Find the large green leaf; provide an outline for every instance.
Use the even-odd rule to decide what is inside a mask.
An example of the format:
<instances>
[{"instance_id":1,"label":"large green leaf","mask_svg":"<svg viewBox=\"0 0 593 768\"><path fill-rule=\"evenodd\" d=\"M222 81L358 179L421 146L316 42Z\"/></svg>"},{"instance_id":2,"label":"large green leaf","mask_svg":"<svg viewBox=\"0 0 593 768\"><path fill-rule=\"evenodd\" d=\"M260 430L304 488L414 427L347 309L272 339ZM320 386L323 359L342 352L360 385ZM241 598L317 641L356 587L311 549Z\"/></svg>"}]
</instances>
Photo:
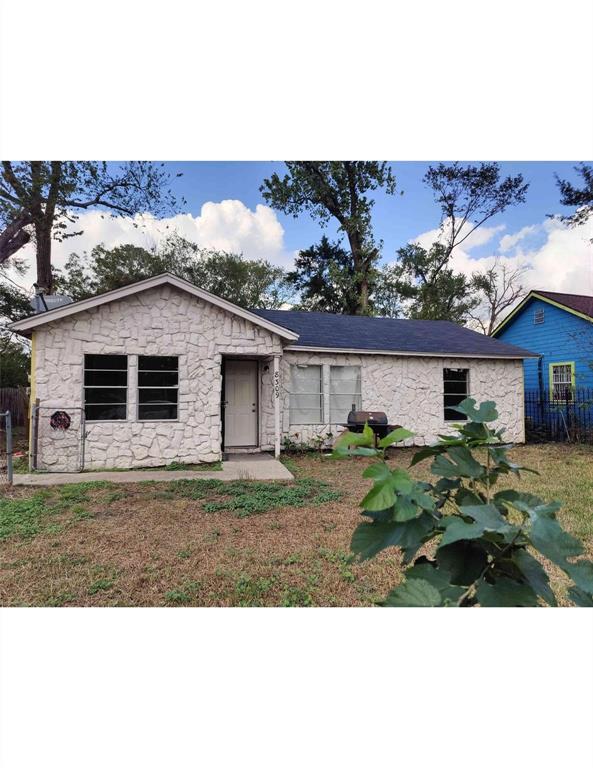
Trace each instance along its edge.
<instances>
[{"instance_id":1,"label":"large green leaf","mask_svg":"<svg viewBox=\"0 0 593 768\"><path fill-rule=\"evenodd\" d=\"M485 469L480 463L476 461L469 450L462 446L455 446L448 449L446 454L442 454L436 457L431 467L431 473L441 477L454 478L461 476L475 479L481 477L484 473Z\"/></svg>"},{"instance_id":2,"label":"large green leaf","mask_svg":"<svg viewBox=\"0 0 593 768\"><path fill-rule=\"evenodd\" d=\"M518 548L513 552L512 559L534 591L544 599L549 605L556 606L557 602L554 594L549 584L549 579L542 565L528 552L522 548Z\"/></svg>"},{"instance_id":3,"label":"large green leaf","mask_svg":"<svg viewBox=\"0 0 593 768\"><path fill-rule=\"evenodd\" d=\"M443 452L446 449L443 447L427 446L418 450L414 455L410 463L410 466L413 466L428 458L430 458Z\"/></svg>"},{"instance_id":4,"label":"large green leaf","mask_svg":"<svg viewBox=\"0 0 593 768\"><path fill-rule=\"evenodd\" d=\"M445 517L439 523L445 526L445 531L441 539L439 547L446 546L460 540L464 540L475 539L479 537L484 533L484 529L480 525L473 523L467 523L459 517Z\"/></svg>"},{"instance_id":5,"label":"large green leaf","mask_svg":"<svg viewBox=\"0 0 593 768\"><path fill-rule=\"evenodd\" d=\"M433 585L424 579L407 579L404 583L393 590L388 596L384 605L399 607L436 607L440 606L442 602L440 593Z\"/></svg>"},{"instance_id":6,"label":"large green leaf","mask_svg":"<svg viewBox=\"0 0 593 768\"><path fill-rule=\"evenodd\" d=\"M480 542L469 540L461 540L447 546L440 546L435 556L440 569L448 572L450 583L457 585L468 586L478 579L487 564L487 554Z\"/></svg>"},{"instance_id":7,"label":"large green leaf","mask_svg":"<svg viewBox=\"0 0 593 768\"><path fill-rule=\"evenodd\" d=\"M460 512L465 516L472 518L477 524L481 526L483 530L496 531L501 531L509 529L509 523L501 514L495 505L489 504L467 505L465 504L460 507Z\"/></svg>"},{"instance_id":8,"label":"large green leaf","mask_svg":"<svg viewBox=\"0 0 593 768\"><path fill-rule=\"evenodd\" d=\"M433 585L439 592L444 605L455 605L465 590L463 586L456 585L449 582L451 573L427 562L415 565L406 571L406 580L417 579L422 579Z\"/></svg>"},{"instance_id":9,"label":"large green leaf","mask_svg":"<svg viewBox=\"0 0 593 768\"><path fill-rule=\"evenodd\" d=\"M589 594L593 594L593 564L589 561L583 560L565 567L564 569L573 580L577 588Z\"/></svg>"},{"instance_id":10,"label":"large green leaf","mask_svg":"<svg viewBox=\"0 0 593 768\"><path fill-rule=\"evenodd\" d=\"M582 554L583 546L577 539L563 530L557 520L551 517L543 516L538 516L532 524L529 534L533 546L550 560L566 570L567 563L567 558Z\"/></svg>"},{"instance_id":11,"label":"large green leaf","mask_svg":"<svg viewBox=\"0 0 593 768\"><path fill-rule=\"evenodd\" d=\"M336 456L341 457L351 455L354 453L350 448L365 447L374 451L375 439L373 430L366 423L362 433L358 433L347 431L340 436L335 445L332 453ZM356 454L359 455L375 455L376 451L372 454Z\"/></svg>"},{"instance_id":12,"label":"large green leaf","mask_svg":"<svg viewBox=\"0 0 593 768\"><path fill-rule=\"evenodd\" d=\"M399 545L401 540L401 532L400 527L402 524L391 522L383 523L379 522L362 523L354 531L351 542L351 551L357 555L362 560L371 558L387 547Z\"/></svg>"},{"instance_id":13,"label":"large green leaf","mask_svg":"<svg viewBox=\"0 0 593 768\"><path fill-rule=\"evenodd\" d=\"M385 480L377 483L373 486L361 501L360 506L369 511L380 511L393 507L396 498L394 489L391 480L391 476Z\"/></svg>"},{"instance_id":14,"label":"large green leaf","mask_svg":"<svg viewBox=\"0 0 593 768\"><path fill-rule=\"evenodd\" d=\"M517 582L505 577L500 577L495 583L490 584L483 580L479 583L476 593L479 604L484 607L534 607L538 605L537 596L533 589L527 584Z\"/></svg>"},{"instance_id":15,"label":"large green leaf","mask_svg":"<svg viewBox=\"0 0 593 768\"><path fill-rule=\"evenodd\" d=\"M452 409L467 416L470 421L481 423L495 421L498 417L498 413L496 409L496 404L492 401L485 401L476 409L476 402L474 398L466 398L457 406L452 406Z\"/></svg>"},{"instance_id":16,"label":"large green leaf","mask_svg":"<svg viewBox=\"0 0 593 768\"><path fill-rule=\"evenodd\" d=\"M401 442L413 436L414 433L406 429L400 427L387 434L385 437L380 440L378 444L380 448L385 448L393 444Z\"/></svg>"},{"instance_id":17,"label":"large green leaf","mask_svg":"<svg viewBox=\"0 0 593 768\"><path fill-rule=\"evenodd\" d=\"M586 607L593 608L593 598L591 595L584 592L576 587L571 587L568 591L568 596L576 606L581 607Z\"/></svg>"},{"instance_id":18,"label":"large green leaf","mask_svg":"<svg viewBox=\"0 0 593 768\"><path fill-rule=\"evenodd\" d=\"M376 475L374 487L366 494L360 505L366 510L371 511L378 511L390 508L394 506L396 499L396 493L407 495L413 491L414 483L405 470L398 468L392 471L383 472L377 468L372 471ZM371 465L378 468L381 465Z\"/></svg>"},{"instance_id":19,"label":"large green leaf","mask_svg":"<svg viewBox=\"0 0 593 768\"><path fill-rule=\"evenodd\" d=\"M385 462L381 461L381 462L370 464L362 473L363 477L375 480L387 480L391 475L391 471Z\"/></svg>"}]
</instances>

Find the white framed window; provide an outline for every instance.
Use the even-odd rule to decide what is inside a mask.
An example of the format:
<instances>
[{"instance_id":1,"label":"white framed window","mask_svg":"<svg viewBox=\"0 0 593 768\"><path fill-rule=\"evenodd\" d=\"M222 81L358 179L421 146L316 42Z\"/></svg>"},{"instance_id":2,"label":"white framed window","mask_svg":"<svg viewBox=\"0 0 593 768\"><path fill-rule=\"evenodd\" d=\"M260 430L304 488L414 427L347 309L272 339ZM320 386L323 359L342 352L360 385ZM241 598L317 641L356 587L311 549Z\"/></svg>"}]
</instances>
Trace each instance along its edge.
<instances>
[{"instance_id":1,"label":"white framed window","mask_svg":"<svg viewBox=\"0 0 593 768\"><path fill-rule=\"evenodd\" d=\"M112 354L84 354L84 393L85 415L86 421L98 421L127 420L128 355Z\"/></svg>"},{"instance_id":2,"label":"white framed window","mask_svg":"<svg viewBox=\"0 0 593 768\"><path fill-rule=\"evenodd\" d=\"M329 401L330 423L334 424L346 422L348 414L351 410L362 410L361 379L361 366L330 366L330 397Z\"/></svg>"},{"instance_id":3,"label":"white framed window","mask_svg":"<svg viewBox=\"0 0 593 768\"><path fill-rule=\"evenodd\" d=\"M549 366L549 372L550 394L553 401L565 401L572 400L572 396L575 380L575 364L571 360L570 362L552 363Z\"/></svg>"},{"instance_id":4,"label":"white framed window","mask_svg":"<svg viewBox=\"0 0 593 768\"><path fill-rule=\"evenodd\" d=\"M545 320L545 313L544 308L537 308L533 314L533 324L543 324Z\"/></svg>"},{"instance_id":5,"label":"white framed window","mask_svg":"<svg viewBox=\"0 0 593 768\"><path fill-rule=\"evenodd\" d=\"M469 369L455 368L457 369L445 368L443 374L444 420L457 422L467 420L467 416L452 409L454 406L458 406L463 400L469 396Z\"/></svg>"},{"instance_id":6,"label":"white framed window","mask_svg":"<svg viewBox=\"0 0 593 768\"><path fill-rule=\"evenodd\" d=\"M291 369L291 382L289 412L290 424L318 424L323 423L323 392L322 365L312 365L292 364Z\"/></svg>"},{"instance_id":7,"label":"white framed window","mask_svg":"<svg viewBox=\"0 0 593 768\"><path fill-rule=\"evenodd\" d=\"M178 356L138 356L138 421L176 420L178 415Z\"/></svg>"}]
</instances>

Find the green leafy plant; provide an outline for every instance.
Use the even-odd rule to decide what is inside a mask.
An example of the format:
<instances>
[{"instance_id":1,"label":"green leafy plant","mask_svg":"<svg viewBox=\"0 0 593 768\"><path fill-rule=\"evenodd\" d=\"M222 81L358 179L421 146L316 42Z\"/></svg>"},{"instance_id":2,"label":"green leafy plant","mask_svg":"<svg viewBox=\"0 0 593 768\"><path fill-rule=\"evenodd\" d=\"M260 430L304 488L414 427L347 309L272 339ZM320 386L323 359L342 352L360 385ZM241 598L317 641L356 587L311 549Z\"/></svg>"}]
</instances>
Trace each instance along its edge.
<instances>
[{"instance_id":1,"label":"green leafy plant","mask_svg":"<svg viewBox=\"0 0 593 768\"><path fill-rule=\"evenodd\" d=\"M522 471L531 471L512 462L508 454L511 445L504 440L504 430L488 426L498 418L495 402L487 401L477 407L474 399L468 397L455 408L468 420L454 425L456 432L450 435L440 435L437 444L422 448L415 453L410 466L431 458L431 473L437 479L432 483L417 481L401 468L391 469L385 459L386 449L411 437L413 433L400 428L380 440L376 449L373 431L367 425L361 434L344 433L335 447L334 457L359 456L378 457L363 471L363 476L373 480L373 485L362 501L363 515L371 520L359 525L352 536L351 549L362 560L374 557L387 547L399 547L403 553L405 580L388 595L383 604L393 606L518 606L557 605L557 600L537 553L561 568L572 582L567 594L575 605L593 607L593 562L579 558L584 552L581 542L563 529L556 516L560 502L547 502L534 495L510 489L496 490L499 479L510 474L520 477ZM430 541L433 557L416 554Z\"/></svg>"}]
</instances>

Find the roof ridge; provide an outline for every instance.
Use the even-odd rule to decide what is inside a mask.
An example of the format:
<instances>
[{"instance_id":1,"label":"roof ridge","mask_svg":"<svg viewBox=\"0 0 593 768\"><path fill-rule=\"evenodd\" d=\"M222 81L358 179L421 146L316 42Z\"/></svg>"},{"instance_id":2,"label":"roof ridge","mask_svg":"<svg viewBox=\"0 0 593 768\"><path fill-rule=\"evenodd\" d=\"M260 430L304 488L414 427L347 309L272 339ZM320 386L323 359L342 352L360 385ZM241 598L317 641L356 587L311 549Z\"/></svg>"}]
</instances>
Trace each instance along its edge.
<instances>
[{"instance_id":1,"label":"roof ridge","mask_svg":"<svg viewBox=\"0 0 593 768\"><path fill-rule=\"evenodd\" d=\"M553 291L545 290L533 289L533 293L558 295L571 296L582 298L588 298L593 299L593 294L582 294L574 293L563 291Z\"/></svg>"}]
</instances>

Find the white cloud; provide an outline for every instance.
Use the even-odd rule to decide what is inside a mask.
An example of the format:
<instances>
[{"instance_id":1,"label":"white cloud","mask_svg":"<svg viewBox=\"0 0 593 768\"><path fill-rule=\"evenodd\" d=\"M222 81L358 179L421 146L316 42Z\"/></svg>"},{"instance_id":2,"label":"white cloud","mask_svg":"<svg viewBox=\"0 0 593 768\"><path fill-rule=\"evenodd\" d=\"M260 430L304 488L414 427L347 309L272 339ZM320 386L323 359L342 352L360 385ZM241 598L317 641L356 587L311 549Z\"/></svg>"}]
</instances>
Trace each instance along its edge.
<instances>
[{"instance_id":1,"label":"white cloud","mask_svg":"<svg viewBox=\"0 0 593 768\"><path fill-rule=\"evenodd\" d=\"M275 264L288 266L295 255L286 250L284 244L284 230L274 211L266 205L258 204L253 211L239 200L224 200L218 203L208 202L203 205L199 215L183 214L161 219L145 214L137 216L133 219L114 218L96 211L90 211L81 215L75 224L71 226L71 231L83 230L83 234L60 242L54 241L52 245L52 263L57 267L63 267L70 253L88 251L101 242L108 248L127 243L150 247L171 234L176 232L201 246L243 253L246 258L252 259L265 258ZM34 269L34 248L30 245L20 252L31 265L27 276L15 278L21 285L31 285L35 278Z\"/></svg>"},{"instance_id":2,"label":"white cloud","mask_svg":"<svg viewBox=\"0 0 593 768\"><path fill-rule=\"evenodd\" d=\"M569 228L556 219L546 219L540 223L527 226L515 234L502 236L497 243L493 238L502 227L480 228L460 247L454 250L451 262L453 269L468 275L475 271L483 270L492 265L497 254L510 266L526 265L530 268L524 279L527 288L589 295L593 294L593 219L578 228ZM482 258L471 257L470 250L487 242L492 242L491 254ZM411 241L426 245L434 242L434 235L437 229L421 234ZM526 237L537 233L544 241L536 247L526 248L522 244ZM481 229L488 230L482 233ZM479 238L474 237L481 233Z\"/></svg>"},{"instance_id":3,"label":"white cloud","mask_svg":"<svg viewBox=\"0 0 593 768\"><path fill-rule=\"evenodd\" d=\"M522 240L529 235L535 233L538 229L538 225L530 225L524 227L517 232L513 234L503 236L500 240L499 247L501 252L505 252L516 246L518 242Z\"/></svg>"},{"instance_id":4,"label":"white cloud","mask_svg":"<svg viewBox=\"0 0 593 768\"><path fill-rule=\"evenodd\" d=\"M468 252L475 248L490 242L496 234L502 231L507 227L503 224L491 227L485 226L476 228L464 241L462 246L464 251ZM421 234L409 242L417 243L424 248L428 248L434 243L444 238L447 230L447 223L445 223L444 229L437 228ZM471 231L472 224L466 224L462 229L457 239L464 237L466 232Z\"/></svg>"}]
</instances>

